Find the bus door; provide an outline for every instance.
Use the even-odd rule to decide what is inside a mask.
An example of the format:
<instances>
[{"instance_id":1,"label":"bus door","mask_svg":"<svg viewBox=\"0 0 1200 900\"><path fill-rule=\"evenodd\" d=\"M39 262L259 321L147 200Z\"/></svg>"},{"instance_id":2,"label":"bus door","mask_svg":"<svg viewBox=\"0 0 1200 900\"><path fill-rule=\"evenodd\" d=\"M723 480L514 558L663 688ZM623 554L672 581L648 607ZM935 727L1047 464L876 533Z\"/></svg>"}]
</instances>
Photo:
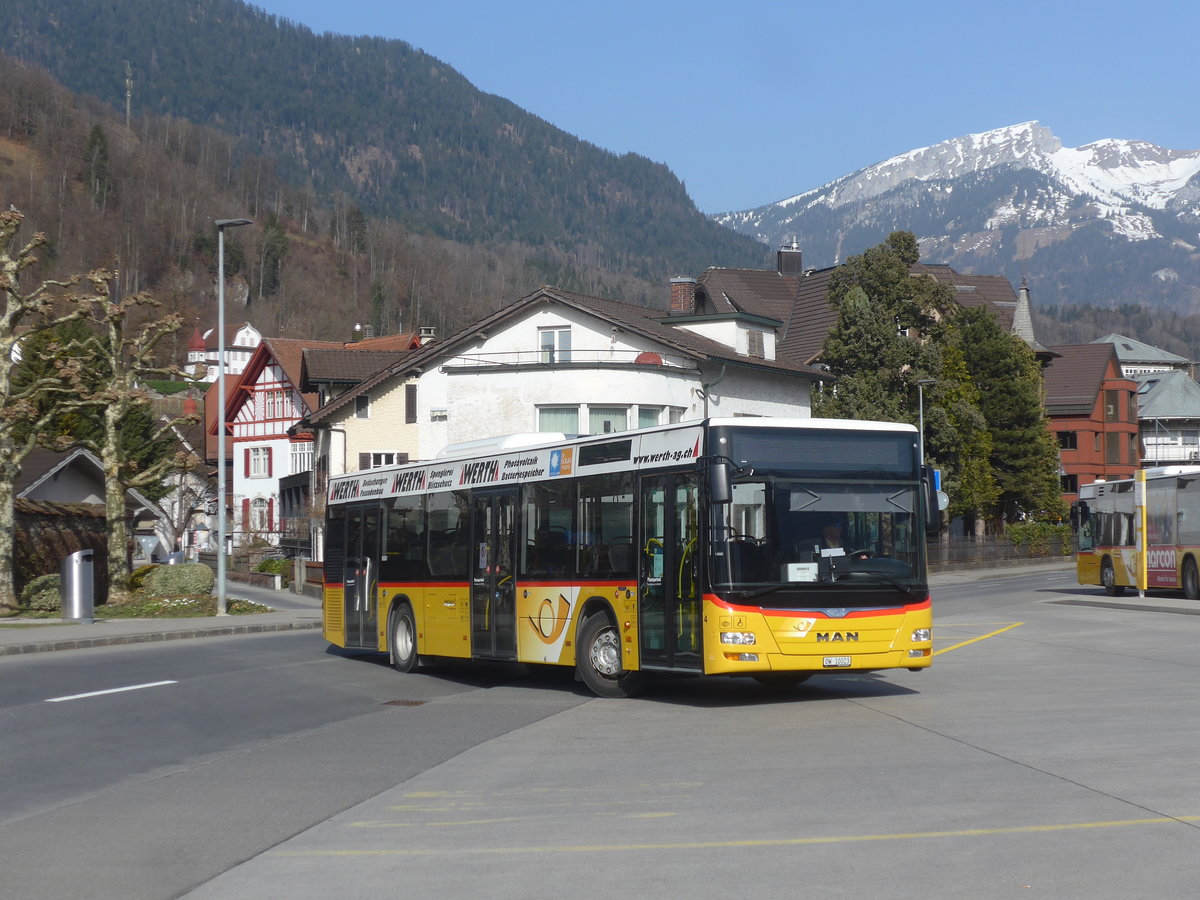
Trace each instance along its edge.
<instances>
[{"instance_id":1,"label":"bus door","mask_svg":"<svg viewBox=\"0 0 1200 900\"><path fill-rule=\"evenodd\" d=\"M377 506L346 509L345 588L345 646L376 649L378 645L376 597L379 577L381 513Z\"/></svg>"},{"instance_id":2,"label":"bus door","mask_svg":"<svg viewBox=\"0 0 1200 900\"><path fill-rule=\"evenodd\" d=\"M517 531L516 527L517 491L513 489L500 492L476 493L472 500L471 589L472 656L504 659L516 659L516 626L514 564L516 559Z\"/></svg>"},{"instance_id":3,"label":"bus door","mask_svg":"<svg viewBox=\"0 0 1200 900\"><path fill-rule=\"evenodd\" d=\"M641 642L641 661L644 667L698 670L702 668L700 639L699 540L699 518L697 480L695 473L647 476L641 479L641 502L639 588L639 615Z\"/></svg>"}]
</instances>

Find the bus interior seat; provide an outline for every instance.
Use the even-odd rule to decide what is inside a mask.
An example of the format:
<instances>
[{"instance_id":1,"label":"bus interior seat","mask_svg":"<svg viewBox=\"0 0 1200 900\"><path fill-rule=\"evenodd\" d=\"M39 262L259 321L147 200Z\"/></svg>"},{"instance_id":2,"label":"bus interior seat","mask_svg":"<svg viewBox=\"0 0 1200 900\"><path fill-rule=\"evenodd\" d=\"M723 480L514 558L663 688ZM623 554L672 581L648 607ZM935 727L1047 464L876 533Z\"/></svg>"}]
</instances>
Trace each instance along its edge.
<instances>
[{"instance_id":1,"label":"bus interior seat","mask_svg":"<svg viewBox=\"0 0 1200 900\"><path fill-rule=\"evenodd\" d=\"M752 581L761 579L761 565L762 561L758 546L750 541L742 540L736 540L729 543L731 575L735 581Z\"/></svg>"},{"instance_id":2,"label":"bus interior seat","mask_svg":"<svg viewBox=\"0 0 1200 900\"><path fill-rule=\"evenodd\" d=\"M634 556L632 542L619 542L611 544L608 549L609 568L614 573L622 574L631 572L633 568Z\"/></svg>"}]
</instances>

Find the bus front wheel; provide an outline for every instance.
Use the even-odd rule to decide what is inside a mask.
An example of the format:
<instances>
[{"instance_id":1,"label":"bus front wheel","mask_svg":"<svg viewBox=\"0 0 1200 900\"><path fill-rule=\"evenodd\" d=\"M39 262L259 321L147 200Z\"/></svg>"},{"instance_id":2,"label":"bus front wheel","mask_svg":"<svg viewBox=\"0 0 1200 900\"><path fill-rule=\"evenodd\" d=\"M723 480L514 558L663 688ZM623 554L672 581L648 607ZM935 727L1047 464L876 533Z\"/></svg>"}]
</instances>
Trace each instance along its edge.
<instances>
[{"instance_id":1,"label":"bus front wheel","mask_svg":"<svg viewBox=\"0 0 1200 900\"><path fill-rule=\"evenodd\" d=\"M1111 559L1105 558L1102 563L1101 570L1101 581L1108 596L1120 596L1124 594L1125 588L1116 584L1115 572Z\"/></svg>"},{"instance_id":2,"label":"bus front wheel","mask_svg":"<svg viewBox=\"0 0 1200 900\"><path fill-rule=\"evenodd\" d=\"M583 624L580 631L577 652L577 668L580 678L593 693L606 698L620 698L632 696L644 685L645 677L643 673L624 671L621 662L621 646L617 628L603 615L594 615Z\"/></svg>"},{"instance_id":3,"label":"bus front wheel","mask_svg":"<svg viewBox=\"0 0 1200 900\"><path fill-rule=\"evenodd\" d=\"M406 673L415 670L418 661L415 622L411 607L405 603L394 609L391 618L391 627L389 631L389 648L394 666L398 671Z\"/></svg>"},{"instance_id":4,"label":"bus front wheel","mask_svg":"<svg viewBox=\"0 0 1200 900\"><path fill-rule=\"evenodd\" d=\"M1183 578L1183 587L1185 595L1189 600L1200 600L1200 573L1198 573L1197 566L1193 558L1188 558L1184 565Z\"/></svg>"}]
</instances>

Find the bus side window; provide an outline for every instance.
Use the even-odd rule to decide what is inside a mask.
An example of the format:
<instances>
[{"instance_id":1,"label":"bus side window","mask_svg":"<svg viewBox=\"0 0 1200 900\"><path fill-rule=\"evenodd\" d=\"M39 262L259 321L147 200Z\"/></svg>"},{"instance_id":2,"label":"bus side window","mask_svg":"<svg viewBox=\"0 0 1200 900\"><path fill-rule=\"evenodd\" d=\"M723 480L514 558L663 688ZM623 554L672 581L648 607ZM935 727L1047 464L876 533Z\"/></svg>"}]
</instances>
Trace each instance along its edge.
<instances>
[{"instance_id":1,"label":"bus side window","mask_svg":"<svg viewBox=\"0 0 1200 900\"><path fill-rule=\"evenodd\" d=\"M424 561L425 556L423 544L424 512L421 497L396 498L388 514L388 524L386 542L380 572L382 579L390 581L396 581L420 577L429 573Z\"/></svg>"}]
</instances>

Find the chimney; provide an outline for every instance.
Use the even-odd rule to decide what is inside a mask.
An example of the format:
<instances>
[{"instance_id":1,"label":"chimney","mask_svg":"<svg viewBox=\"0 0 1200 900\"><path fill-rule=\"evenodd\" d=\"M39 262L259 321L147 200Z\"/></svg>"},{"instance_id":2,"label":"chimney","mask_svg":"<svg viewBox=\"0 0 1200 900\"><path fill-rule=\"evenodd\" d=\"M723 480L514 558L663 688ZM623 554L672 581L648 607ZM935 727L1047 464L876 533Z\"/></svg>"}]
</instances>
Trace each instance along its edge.
<instances>
[{"instance_id":1,"label":"chimney","mask_svg":"<svg viewBox=\"0 0 1200 900\"><path fill-rule=\"evenodd\" d=\"M803 275L802 256L797 239L793 236L790 242L782 246L777 252L777 272L781 275L799 277Z\"/></svg>"},{"instance_id":2,"label":"chimney","mask_svg":"<svg viewBox=\"0 0 1200 900\"><path fill-rule=\"evenodd\" d=\"M356 322L353 329L352 343L360 341L362 338L362 323Z\"/></svg>"},{"instance_id":3,"label":"chimney","mask_svg":"<svg viewBox=\"0 0 1200 900\"><path fill-rule=\"evenodd\" d=\"M420 326L419 331L419 342L422 347L436 340L436 328L433 326Z\"/></svg>"},{"instance_id":4,"label":"chimney","mask_svg":"<svg viewBox=\"0 0 1200 900\"><path fill-rule=\"evenodd\" d=\"M695 294L697 282L695 278L687 276L672 276L670 280L670 313L675 314L691 314L695 312Z\"/></svg>"}]
</instances>

